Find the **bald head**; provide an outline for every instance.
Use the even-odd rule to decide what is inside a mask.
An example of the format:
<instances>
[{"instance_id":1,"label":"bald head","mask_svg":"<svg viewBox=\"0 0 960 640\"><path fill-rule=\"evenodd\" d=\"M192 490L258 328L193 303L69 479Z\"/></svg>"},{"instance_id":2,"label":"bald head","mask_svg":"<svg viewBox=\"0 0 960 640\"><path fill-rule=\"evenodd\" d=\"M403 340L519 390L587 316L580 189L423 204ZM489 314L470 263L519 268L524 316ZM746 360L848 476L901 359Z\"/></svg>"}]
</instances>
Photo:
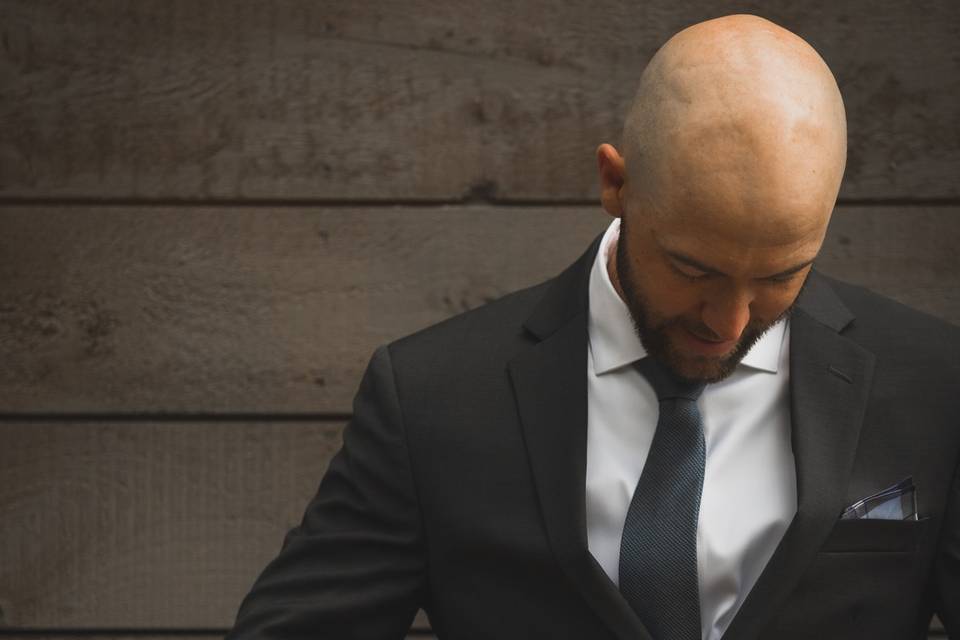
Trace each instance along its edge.
<instances>
[{"instance_id":1,"label":"bald head","mask_svg":"<svg viewBox=\"0 0 960 640\"><path fill-rule=\"evenodd\" d=\"M787 315L796 301L822 244L846 164L846 124L842 100L833 76L820 56L802 39L765 19L748 15L733 15L697 24L678 33L659 50L645 70L625 125L622 153L607 143L597 148L602 204L610 214L621 218L615 251L608 254L607 269L611 281L627 308L646 351L683 378L715 382L727 376L766 330Z\"/></svg>"},{"instance_id":2,"label":"bald head","mask_svg":"<svg viewBox=\"0 0 960 640\"><path fill-rule=\"evenodd\" d=\"M808 234L815 225L825 227L839 189L846 158L846 120L841 96L831 71L814 49L801 38L765 19L750 15L732 15L696 24L676 34L657 52L643 73L637 93L627 118L622 142L626 198L648 213L707 217L712 222L755 232L758 243L775 242L786 226Z\"/></svg>"}]
</instances>

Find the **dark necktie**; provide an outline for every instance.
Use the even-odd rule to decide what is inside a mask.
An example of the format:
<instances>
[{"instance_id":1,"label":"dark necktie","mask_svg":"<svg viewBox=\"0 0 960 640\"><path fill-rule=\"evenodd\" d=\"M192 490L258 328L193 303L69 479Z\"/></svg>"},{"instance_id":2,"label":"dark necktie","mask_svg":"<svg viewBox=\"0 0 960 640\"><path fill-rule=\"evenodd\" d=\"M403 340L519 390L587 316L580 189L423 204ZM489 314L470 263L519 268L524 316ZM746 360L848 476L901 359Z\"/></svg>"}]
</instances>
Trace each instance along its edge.
<instances>
[{"instance_id":1,"label":"dark necktie","mask_svg":"<svg viewBox=\"0 0 960 640\"><path fill-rule=\"evenodd\" d=\"M621 542L619 565L619 589L656 640L700 640L701 632L696 540L705 461L705 445L701 417L695 402L704 388L703 384L688 384L672 375L650 356L635 365L655 389L659 402L659 418L649 453L628 510Z\"/></svg>"}]
</instances>

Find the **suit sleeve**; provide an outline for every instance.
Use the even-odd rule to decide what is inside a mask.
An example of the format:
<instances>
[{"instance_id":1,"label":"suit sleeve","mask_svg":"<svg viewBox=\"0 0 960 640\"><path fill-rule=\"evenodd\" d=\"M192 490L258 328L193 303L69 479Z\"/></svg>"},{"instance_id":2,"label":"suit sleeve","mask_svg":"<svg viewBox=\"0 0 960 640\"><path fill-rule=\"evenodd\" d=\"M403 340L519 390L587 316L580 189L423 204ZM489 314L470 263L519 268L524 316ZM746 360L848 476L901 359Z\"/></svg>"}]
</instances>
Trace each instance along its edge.
<instances>
[{"instance_id":1,"label":"suit sleeve","mask_svg":"<svg viewBox=\"0 0 960 640\"><path fill-rule=\"evenodd\" d=\"M938 595L936 607L937 612L950 638L960 639L960 466L958 466L950 490L938 554L934 569Z\"/></svg>"},{"instance_id":2,"label":"suit sleeve","mask_svg":"<svg viewBox=\"0 0 960 640\"><path fill-rule=\"evenodd\" d=\"M344 431L342 447L332 460L299 525L288 532L278 555L266 566L243 601L227 640L326 638L349 639L403 639L425 594L425 561L420 513L388 347L376 349L355 396L353 416Z\"/></svg>"}]
</instances>

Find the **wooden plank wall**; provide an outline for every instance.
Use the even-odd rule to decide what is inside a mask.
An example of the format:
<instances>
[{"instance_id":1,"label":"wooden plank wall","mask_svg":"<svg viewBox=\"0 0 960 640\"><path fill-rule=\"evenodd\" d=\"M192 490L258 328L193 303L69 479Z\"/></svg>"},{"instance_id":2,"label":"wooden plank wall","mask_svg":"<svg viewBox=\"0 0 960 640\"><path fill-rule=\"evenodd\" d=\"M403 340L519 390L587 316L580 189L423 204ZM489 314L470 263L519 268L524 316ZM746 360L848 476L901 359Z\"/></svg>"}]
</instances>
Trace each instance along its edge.
<instances>
[{"instance_id":1,"label":"wooden plank wall","mask_svg":"<svg viewBox=\"0 0 960 640\"><path fill-rule=\"evenodd\" d=\"M600 141L617 142L623 114L645 62L668 36L691 23L726 13L759 12L810 40L834 69L846 101L850 136L848 169L819 268L960 324L960 136L960 12L955 1L900 3L877 10L873 2L625 2L555 3L539 0L426 2L119 0L0 0L0 633L12 637L208 638L228 629L244 593L299 517L337 446L361 372L375 346L559 272L607 223L598 206L593 151ZM429 633L421 617L414 633Z\"/></svg>"}]
</instances>

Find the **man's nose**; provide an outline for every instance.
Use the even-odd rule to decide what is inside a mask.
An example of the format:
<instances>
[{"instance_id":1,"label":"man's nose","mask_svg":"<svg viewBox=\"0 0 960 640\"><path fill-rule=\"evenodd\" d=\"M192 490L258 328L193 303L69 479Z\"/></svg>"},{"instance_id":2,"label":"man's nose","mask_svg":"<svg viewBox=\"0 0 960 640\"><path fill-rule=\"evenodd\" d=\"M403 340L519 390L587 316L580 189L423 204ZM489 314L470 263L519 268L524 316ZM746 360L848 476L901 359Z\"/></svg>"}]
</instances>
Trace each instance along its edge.
<instances>
[{"instance_id":1,"label":"man's nose","mask_svg":"<svg viewBox=\"0 0 960 640\"><path fill-rule=\"evenodd\" d=\"M703 305L702 314L702 322L714 332L714 337L719 341L729 341L739 339L750 320L750 306L754 297L747 291L728 290L718 294L714 299L708 301Z\"/></svg>"}]
</instances>

